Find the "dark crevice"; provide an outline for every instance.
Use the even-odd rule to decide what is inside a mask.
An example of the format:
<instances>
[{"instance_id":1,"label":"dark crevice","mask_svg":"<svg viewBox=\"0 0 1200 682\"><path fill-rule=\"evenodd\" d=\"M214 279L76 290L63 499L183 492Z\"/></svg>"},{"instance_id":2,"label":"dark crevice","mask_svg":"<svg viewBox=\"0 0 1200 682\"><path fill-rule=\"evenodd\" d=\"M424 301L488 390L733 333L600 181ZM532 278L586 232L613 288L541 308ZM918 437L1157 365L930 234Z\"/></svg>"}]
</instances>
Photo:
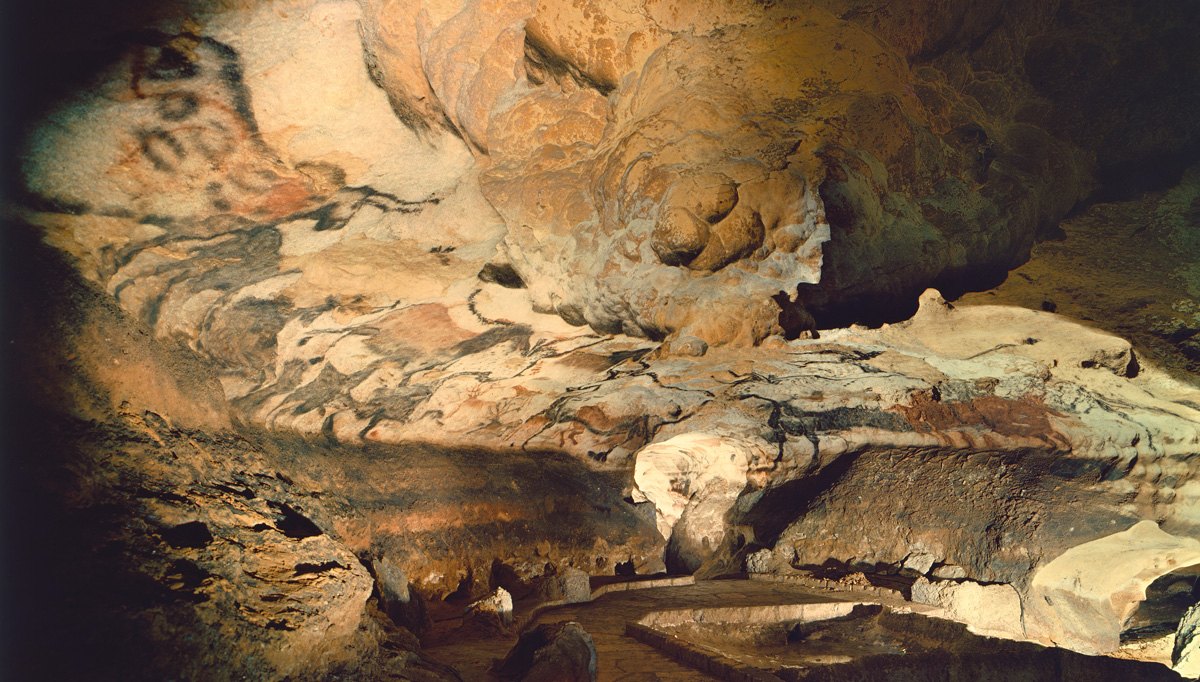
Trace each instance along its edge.
<instances>
[{"instance_id":1,"label":"dark crevice","mask_svg":"<svg viewBox=\"0 0 1200 682\"><path fill-rule=\"evenodd\" d=\"M327 572L334 569L343 569L345 568L341 563L331 560L319 564L304 562L297 564L294 568L294 575L297 576Z\"/></svg>"},{"instance_id":2,"label":"dark crevice","mask_svg":"<svg viewBox=\"0 0 1200 682\"><path fill-rule=\"evenodd\" d=\"M486 263L478 274L479 279L485 282L495 283L501 286L514 289L525 288L526 284L510 263Z\"/></svg>"},{"instance_id":3,"label":"dark crevice","mask_svg":"<svg viewBox=\"0 0 1200 682\"><path fill-rule=\"evenodd\" d=\"M847 453L832 462L813 475L769 489L739 523L753 527L755 542L763 546L774 546L779 536L790 523L806 514L818 498L827 491L832 489L850 470L860 453Z\"/></svg>"},{"instance_id":4,"label":"dark crevice","mask_svg":"<svg viewBox=\"0 0 1200 682\"><path fill-rule=\"evenodd\" d=\"M206 524L200 521L184 523L162 531L162 538L175 549L187 548L201 548L211 543L214 539Z\"/></svg>"},{"instance_id":5,"label":"dark crevice","mask_svg":"<svg viewBox=\"0 0 1200 682\"><path fill-rule=\"evenodd\" d=\"M286 536L295 539L300 539L322 535L323 531L312 521L289 505L272 501L268 504L284 517L276 523L276 528Z\"/></svg>"},{"instance_id":6,"label":"dark crevice","mask_svg":"<svg viewBox=\"0 0 1200 682\"><path fill-rule=\"evenodd\" d=\"M606 97L616 88L613 84L604 83L580 69L577 65L554 53L547 47L539 43L533 35L527 32L525 40L525 68L528 79L536 85L542 85L548 80L560 80L567 78L575 82L578 86L595 90Z\"/></svg>"}]
</instances>

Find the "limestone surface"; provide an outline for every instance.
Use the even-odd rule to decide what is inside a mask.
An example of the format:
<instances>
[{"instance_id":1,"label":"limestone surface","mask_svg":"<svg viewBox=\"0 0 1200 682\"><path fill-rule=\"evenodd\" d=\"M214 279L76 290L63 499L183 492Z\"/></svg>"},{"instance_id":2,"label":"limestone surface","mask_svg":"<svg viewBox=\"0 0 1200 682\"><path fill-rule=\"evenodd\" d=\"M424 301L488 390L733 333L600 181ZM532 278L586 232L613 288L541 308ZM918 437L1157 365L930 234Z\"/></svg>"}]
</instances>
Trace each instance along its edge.
<instances>
[{"instance_id":1,"label":"limestone surface","mask_svg":"<svg viewBox=\"0 0 1200 682\"><path fill-rule=\"evenodd\" d=\"M996 637L1024 639L1026 634L1022 618L1022 604L1019 593L1010 585L982 585L969 581L930 581L921 576L912 586L912 601L942 607L941 616L967 624L971 632Z\"/></svg>"},{"instance_id":2,"label":"limestone surface","mask_svg":"<svg viewBox=\"0 0 1200 682\"><path fill-rule=\"evenodd\" d=\"M1194 678L1200 677L1200 643L1197 636L1200 629L1200 607L1193 607L1186 612L1178 627L1172 651L1171 660L1174 670L1185 677Z\"/></svg>"},{"instance_id":3,"label":"limestone surface","mask_svg":"<svg viewBox=\"0 0 1200 682\"><path fill-rule=\"evenodd\" d=\"M1025 619L1030 634L1085 653L1104 653L1117 649L1122 626L1146 595L1145 588L1161 575L1200 563L1200 541L1193 537L1177 537L1164 532L1148 519L1125 531L1073 547L1041 568L1033 575Z\"/></svg>"},{"instance_id":4,"label":"limestone surface","mask_svg":"<svg viewBox=\"0 0 1200 682\"><path fill-rule=\"evenodd\" d=\"M464 609L463 618L463 628L468 629L502 633L513 624L513 603L512 596L502 587L497 587L492 593L470 604Z\"/></svg>"},{"instance_id":5,"label":"limestone surface","mask_svg":"<svg viewBox=\"0 0 1200 682\"><path fill-rule=\"evenodd\" d=\"M568 621L558 623L537 625L522 633L516 645L502 661L498 661L493 671L501 679L517 682L595 682L597 678L597 652L591 635L577 622Z\"/></svg>"},{"instance_id":6,"label":"limestone surface","mask_svg":"<svg viewBox=\"0 0 1200 682\"><path fill-rule=\"evenodd\" d=\"M1116 10L1100 0L1057 13L1038 3L980 3L951 10L933 3L801 2L782 8L709 1L684 7L658 2L560 3L514 0L445 6L433 3L368 3L364 42L376 75L403 118L418 128L453 126L480 158L482 190L508 226L503 250L529 286L536 309L603 332L698 338L709 345L756 343L774 333L905 316L924 287L935 285L954 294L993 283L1026 258L1034 240L1102 182L1136 181L1140 169L1173 152L1130 126L1128 113L1142 112L1137 100L1106 96L1115 75L1069 68L1088 52L1110 53L1123 74L1137 67L1120 55L1123 44L1161 35L1167 50L1192 51L1171 39L1200 17L1152 12L1104 23ZM1200 138L1200 127L1185 114L1165 114L1174 141L1187 149ZM1194 68L1173 77L1158 69L1130 80L1130 90L1198 75ZM1114 115L1084 126L1077 121L1084 101L1107 105ZM1040 61L1062 60L1065 77ZM1163 94L1186 108L1187 94ZM1082 30L1092 31L1095 43L1078 39ZM1143 140L1142 157L1128 139Z\"/></svg>"},{"instance_id":7,"label":"limestone surface","mask_svg":"<svg viewBox=\"0 0 1200 682\"><path fill-rule=\"evenodd\" d=\"M1200 557L1200 392L1164 374L1127 342L1046 311L948 304L944 297L1000 277L1103 176L1141 158L1110 119L1096 122L1104 134L1071 134L1061 107L1094 101L1070 88L1072 55L1090 53L1061 27L1102 21L1100 0L1051 11L1034 5L811 1L780 8L729 3L289 0L227 3L126 36L94 79L34 121L19 158L24 193L4 206L20 298L14 330L24 435L16 470L30 473L28 555L54 557L44 576L26 566L20 575L47 595L79 564L96 568L27 634L48 648L62 622L108 679L454 679L419 654L414 632L490 593L580 599L592 575L830 568L937 578L938 602L976 627L1013 632L1017 598L1026 635L1087 651L1111 651L1149 580ZM123 663L116 641L153 651L137 670ZM1156 34L1150 10L1113 31ZM1054 55L1063 72L1026 68L1026 54ZM1183 120L1168 137L1181 146L1200 136ZM1167 204L1191 206L1182 189Z\"/></svg>"}]
</instances>

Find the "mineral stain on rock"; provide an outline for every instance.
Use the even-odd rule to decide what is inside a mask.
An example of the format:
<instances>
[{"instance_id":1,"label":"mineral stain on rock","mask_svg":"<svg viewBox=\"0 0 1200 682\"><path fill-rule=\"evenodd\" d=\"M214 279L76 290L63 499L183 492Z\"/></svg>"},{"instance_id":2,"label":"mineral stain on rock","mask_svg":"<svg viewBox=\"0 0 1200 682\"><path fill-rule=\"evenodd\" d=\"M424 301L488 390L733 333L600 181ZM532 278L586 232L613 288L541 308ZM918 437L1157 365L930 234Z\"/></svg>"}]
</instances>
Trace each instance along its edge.
<instances>
[{"instance_id":1,"label":"mineral stain on rock","mask_svg":"<svg viewBox=\"0 0 1200 682\"><path fill-rule=\"evenodd\" d=\"M1064 417L1061 413L1049 408L1035 397L1028 397L1018 400L1011 400L992 395L978 396L965 401L947 401L935 400L930 394L915 394L909 405L895 408L912 424L913 428L926 432L981 427L1005 436L1035 439L1051 446L1057 446L1064 443L1061 435L1050 421L1050 417Z\"/></svg>"}]
</instances>

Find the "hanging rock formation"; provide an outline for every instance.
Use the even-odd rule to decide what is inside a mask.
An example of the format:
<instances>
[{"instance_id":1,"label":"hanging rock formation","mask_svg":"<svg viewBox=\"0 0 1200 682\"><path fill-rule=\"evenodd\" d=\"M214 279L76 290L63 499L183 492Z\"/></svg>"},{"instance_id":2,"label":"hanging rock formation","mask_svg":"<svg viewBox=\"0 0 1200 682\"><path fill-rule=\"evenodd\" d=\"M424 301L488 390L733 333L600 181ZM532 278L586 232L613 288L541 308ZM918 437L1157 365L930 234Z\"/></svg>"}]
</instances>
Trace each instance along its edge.
<instances>
[{"instance_id":1,"label":"hanging rock formation","mask_svg":"<svg viewBox=\"0 0 1200 682\"><path fill-rule=\"evenodd\" d=\"M635 2L563 8L551 2L465 3L455 11L422 7L413 30L381 18L365 43L369 53L389 55L416 51L392 71L380 66L384 87L408 100L440 101L446 117L483 158L482 190L509 226L504 248L511 264L527 283L536 309L600 331L656 338L680 334L709 342L749 344L781 331L902 317L912 311L917 294L931 284L956 292L994 282L1027 257L1033 239L1091 191L1099 139L1067 134L1062 123L1076 95L1043 69L1024 68L1022 49L1050 50L1058 21L1094 21L1033 6L1013 8L987 4L945 13L918 2L884 10L865 2L797 3L772 9L724 2L685 7ZM1179 121L1184 145L1195 145L1199 128L1194 121Z\"/></svg>"}]
</instances>

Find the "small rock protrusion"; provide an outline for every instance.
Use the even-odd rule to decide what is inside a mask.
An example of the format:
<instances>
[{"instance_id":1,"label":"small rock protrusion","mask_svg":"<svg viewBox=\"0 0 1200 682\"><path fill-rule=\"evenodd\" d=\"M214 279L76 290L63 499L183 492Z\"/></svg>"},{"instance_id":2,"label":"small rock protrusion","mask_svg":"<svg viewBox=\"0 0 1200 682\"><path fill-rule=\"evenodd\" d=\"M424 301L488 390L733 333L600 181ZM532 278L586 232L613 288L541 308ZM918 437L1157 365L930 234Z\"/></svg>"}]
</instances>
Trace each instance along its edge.
<instances>
[{"instance_id":1,"label":"small rock protrusion","mask_svg":"<svg viewBox=\"0 0 1200 682\"><path fill-rule=\"evenodd\" d=\"M936 579L943 580L958 580L967 578L967 572L963 567L951 564L947 564L934 568L931 575Z\"/></svg>"},{"instance_id":2,"label":"small rock protrusion","mask_svg":"<svg viewBox=\"0 0 1200 682\"><path fill-rule=\"evenodd\" d=\"M393 622L415 633L420 634L429 628L432 623L419 594L411 589L406 575L400 565L390 557L384 556L372 563L372 571L375 577L375 582L381 605L386 613Z\"/></svg>"},{"instance_id":3,"label":"small rock protrusion","mask_svg":"<svg viewBox=\"0 0 1200 682\"><path fill-rule=\"evenodd\" d=\"M480 630L499 634L506 631L513 623L513 601L510 593L502 587L497 587L491 594L470 604L464 609L463 622L463 629Z\"/></svg>"},{"instance_id":4,"label":"small rock protrusion","mask_svg":"<svg viewBox=\"0 0 1200 682\"><path fill-rule=\"evenodd\" d=\"M708 344L703 340L694 336L682 336L669 343L669 352L673 355L692 357L702 357L708 352Z\"/></svg>"},{"instance_id":5,"label":"small rock protrusion","mask_svg":"<svg viewBox=\"0 0 1200 682\"><path fill-rule=\"evenodd\" d=\"M573 603L586 602L591 600L590 576L585 572L577 568L568 567L556 573L545 576L540 580L535 588L535 592L542 601Z\"/></svg>"},{"instance_id":6,"label":"small rock protrusion","mask_svg":"<svg viewBox=\"0 0 1200 682\"><path fill-rule=\"evenodd\" d=\"M493 672L501 679L516 682L594 682L597 678L597 655L593 639L578 622L564 622L543 624L525 631L506 657L493 666Z\"/></svg>"},{"instance_id":7,"label":"small rock protrusion","mask_svg":"<svg viewBox=\"0 0 1200 682\"><path fill-rule=\"evenodd\" d=\"M915 577L927 574L930 570L935 562L935 557L928 553L920 552L909 555L904 561L899 571L900 574L909 577Z\"/></svg>"},{"instance_id":8,"label":"small rock protrusion","mask_svg":"<svg viewBox=\"0 0 1200 682\"><path fill-rule=\"evenodd\" d=\"M919 302L918 315L934 318L943 317L950 314L954 310L954 306L948 302L937 289L929 288L922 293L919 298Z\"/></svg>"},{"instance_id":9,"label":"small rock protrusion","mask_svg":"<svg viewBox=\"0 0 1200 682\"><path fill-rule=\"evenodd\" d=\"M1173 670L1183 676L1193 678L1200 678L1200 603L1188 609L1180 621L1175 636L1171 660Z\"/></svg>"}]
</instances>

